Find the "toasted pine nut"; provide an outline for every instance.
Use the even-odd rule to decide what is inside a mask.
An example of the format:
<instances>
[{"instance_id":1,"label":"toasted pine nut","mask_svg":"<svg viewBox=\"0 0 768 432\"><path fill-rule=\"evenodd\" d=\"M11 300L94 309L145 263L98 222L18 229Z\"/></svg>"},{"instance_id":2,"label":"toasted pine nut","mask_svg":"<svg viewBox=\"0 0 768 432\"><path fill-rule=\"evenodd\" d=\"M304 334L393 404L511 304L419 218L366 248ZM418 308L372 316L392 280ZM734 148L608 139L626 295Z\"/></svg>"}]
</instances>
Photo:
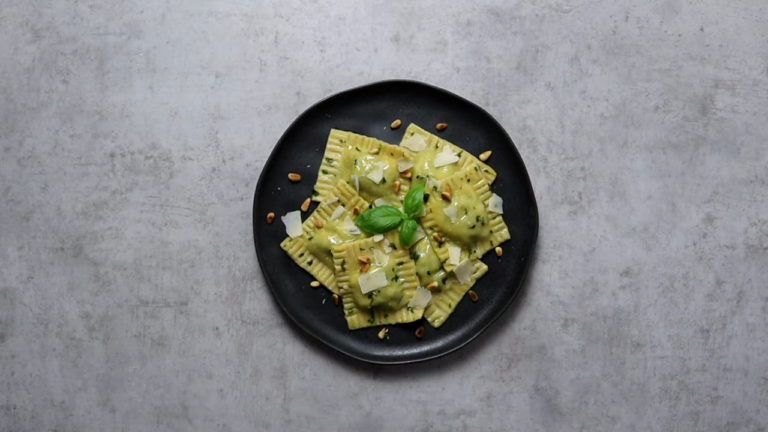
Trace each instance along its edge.
<instances>
[{"instance_id":1,"label":"toasted pine nut","mask_svg":"<svg viewBox=\"0 0 768 432\"><path fill-rule=\"evenodd\" d=\"M366 256L359 256L358 259L361 263L370 263L370 257Z\"/></svg>"},{"instance_id":2,"label":"toasted pine nut","mask_svg":"<svg viewBox=\"0 0 768 432\"><path fill-rule=\"evenodd\" d=\"M379 332L378 334L378 338L383 340L386 336L388 332L388 330L387 328L382 328Z\"/></svg>"},{"instance_id":3,"label":"toasted pine nut","mask_svg":"<svg viewBox=\"0 0 768 432\"><path fill-rule=\"evenodd\" d=\"M431 281L426 287L427 290L431 291L435 290L438 286L438 282L436 281Z\"/></svg>"},{"instance_id":4,"label":"toasted pine nut","mask_svg":"<svg viewBox=\"0 0 768 432\"><path fill-rule=\"evenodd\" d=\"M301 208L302 211L305 212L308 210L311 203L311 198L306 198L306 200L302 203Z\"/></svg>"},{"instance_id":5,"label":"toasted pine nut","mask_svg":"<svg viewBox=\"0 0 768 432\"><path fill-rule=\"evenodd\" d=\"M396 129L401 126L402 123L400 119L396 119L391 123L391 127L392 129Z\"/></svg>"},{"instance_id":6,"label":"toasted pine nut","mask_svg":"<svg viewBox=\"0 0 768 432\"><path fill-rule=\"evenodd\" d=\"M267 223L272 223L275 217L275 215L273 212L269 212L266 217Z\"/></svg>"},{"instance_id":7,"label":"toasted pine nut","mask_svg":"<svg viewBox=\"0 0 768 432\"><path fill-rule=\"evenodd\" d=\"M314 288L316 288L320 286L321 284L319 281L315 280L311 282L310 281L310 286Z\"/></svg>"},{"instance_id":8,"label":"toasted pine nut","mask_svg":"<svg viewBox=\"0 0 768 432\"><path fill-rule=\"evenodd\" d=\"M501 257L503 253L503 249L500 247L496 247L495 250L496 255L500 257Z\"/></svg>"},{"instance_id":9,"label":"toasted pine nut","mask_svg":"<svg viewBox=\"0 0 768 432\"><path fill-rule=\"evenodd\" d=\"M453 193L453 189L450 183L447 183L446 186L446 190L451 194Z\"/></svg>"},{"instance_id":10,"label":"toasted pine nut","mask_svg":"<svg viewBox=\"0 0 768 432\"><path fill-rule=\"evenodd\" d=\"M435 232L432 236L438 243L442 243L443 241L442 237L439 233Z\"/></svg>"},{"instance_id":11,"label":"toasted pine nut","mask_svg":"<svg viewBox=\"0 0 768 432\"><path fill-rule=\"evenodd\" d=\"M378 154L379 153L379 149L377 146L376 148L372 148L369 150L369 154L374 155Z\"/></svg>"},{"instance_id":12,"label":"toasted pine nut","mask_svg":"<svg viewBox=\"0 0 768 432\"><path fill-rule=\"evenodd\" d=\"M438 131L440 131L444 130L448 127L447 123L439 123L435 126Z\"/></svg>"},{"instance_id":13,"label":"toasted pine nut","mask_svg":"<svg viewBox=\"0 0 768 432\"><path fill-rule=\"evenodd\" d=\"M340 299L338 295L337 294L333 294L332 298L335 306L338 306Z\"/></svg>"},{"instance_id":14,"label":"toasted pine nut","mask_svg":"<svg viewBox=\"0 0 768 432\"><path fill-rule=\"evenodd\" d=\"M353 209L353 213L356 215L359 215L361 212L359 207L357 206L356 205Z\"/></svg>"},{"instance_id":15,"label":"toasted pine nut","mask_svg":"<svg viewBox=\"0 0 768 432\"><path fill-rule=\"evenodd\" d=\"M288 176L289 180L294 181L292 182L297 182L301 180L301 175L300 175L296 173L289 173Z\"/></svg>"},{"instance_id":16,"label":"toasted pine nut","mask_svg":"<svg viewBox=\"0 0 768 432\"><path fill-rule=\"evenodd\" d=\"M401 182L398 180L396 180L393 186L395 193L398 193L400 189L401 185Z\"/></svg>"},{"instance_id":17,"label":"toasted pine nut","mask_svg":"<svg viewBox=\"0 0 768 432\"><path fill-rule=\"evenodd\" d=\"M412 176L412 174L410 170L407 170L400 173L401 177L408 179L410 179Z\"/></svg>"},{"instance_id":18,"label":"toasted pine nut","mask_svg":"<svg viewBox=\"0 0 768 432\"><path fill-rule=\"evenodd\" d=\"M491 155L492 153L493 152L489 150L484 152L479 155L479 159L482 161L486 161Z\"/></svg>"},{"instance_id":19,"label":"toasted pine nut","mask_svg":"<svg viewBox=\"0 0 768 432\"><path fill-rule=\"evenodd\" d=\"M449 201L453 200L452 199L452 196L450 192L446 191L445 191L441 193L441 197L446 200Z\"/></svg>"},{"instance_id":20,"label":"toasted pine nut","mask_svg":"<svg viewBox=\"0 0 768 432\"><path fill-rule=\"evenodd\" d=\"M367 273L370 267L370 264L368 263L363 263L360 269L360 273L362 274Z\"/></svg>"},{"instance_id":21,"label":"toasted pine nut","mask_svg":"<svg viewBox=\"0 0 768 432\"><path fill-rule=\"evenodd\" d=\"M424 333L424 326L420 326L415 332L415 336L419 339L420 339L423 337Z\"/></svg>"},{"instance_id":22,"label":"toasted pine nut","mask_svg":"<svg viewBox=\"0 0 768 432\"><path fill-rule=\"evenodd\" d=\"M477 302L478 300L478 296L473 290L469 290L468 293L470 298L473 302Z\"/></svg>"},{"instance_id":23,"label":"toasted pine nut","mask_svg":"<svg viewBox=\"0 0 768 432\"><path fill-rule=\"evenodd\" d=\"M322 220L318 218L316 219L315 219L314 223L317 228L323 228L324 224Z\"/></svg>"}]
</instances>

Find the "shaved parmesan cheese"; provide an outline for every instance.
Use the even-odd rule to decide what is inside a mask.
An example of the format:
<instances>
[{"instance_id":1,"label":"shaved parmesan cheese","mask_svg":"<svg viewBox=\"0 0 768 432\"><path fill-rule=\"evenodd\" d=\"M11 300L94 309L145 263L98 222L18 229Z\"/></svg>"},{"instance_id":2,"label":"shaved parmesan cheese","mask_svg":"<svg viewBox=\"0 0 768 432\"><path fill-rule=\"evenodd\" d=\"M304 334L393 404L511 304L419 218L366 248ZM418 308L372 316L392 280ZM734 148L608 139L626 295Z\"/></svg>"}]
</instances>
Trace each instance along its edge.
<instances>
[{"instance_id":1,"label":"shaved parmesan cheese","mask_svg":"<svg viewBox=\"0 0 768 432\"><path fill-rule=\"evenodd\" d=\"M424 137L417 134L415 134L402 141L401 146L417 152L426 149L427 143Z\"/></svg>"},{"instance_id":2,"label":"shaved parmesan cheese","mask_svg":"<svg viewBox=\"0 0 768 432\"><path fill-rule=\"evenodd\" d=\"M383 248L386 254L392 252L393 248L392 248L390 243L386 238L384 239Z\"/></svg>"},{"instance_id":3,"label":"shaved parmesan cheese","mask_svg":"<svg viewBox=\"0 0 768 432\"><path fill-rule=\"evenodd\" d=\"M439 181L432 177L429 177L426 182L425 186L428 188L436 186L439 189L441 186L441 181Z\"/></svg>"},{"instance_id":4,"label":"shaved parmesan cheese","mask_svg":"<svg viewBox=\"0 0 768 432\"><path fill-rule=\"evenodd\" d=\"M357 192L359 193L359 177L356 175L352 175L351 177L352 183L355 187Z\"/></svg>"},{"instance_id":5,"label":"shaved parmesan cheese","mask_svg":"<svg viewBox=\"0 0 768 432\"><path fill-rule=\"evenodd\" d=\"M384 239L384 235L382 234L377 234L373 236L373 240L374 242L378 242Z\"/></svg>"},{"instance_id":6,"label":"shaved parmesan cheese","mask_svg":"<svg viewBox=\"0 0 768 432\"><path fill-rule=\"evenodd\" d=\"M366 273L360 275L358 279L358 283L363 294L366 294L377 289L387 286L388 282L386 275L382 270L378 272Z\"/></svg>"},{"instance_id":7,"label":"shaved parmesan cheese","mask_svg":"<svg viewBox=\"0 0 768 432\"><path fill-rule=\"evenodd\" d=\"M339 201L339 197L337 196L333 197L328 199L329 200L324 201L324 204L328 205L336 202Z\"/></svg>"},{"instance_id":8,"label":"shaved parmesan cheese","mask_svg":"<svg viewBox=\"0 0 768 432\"><path fill-rule=\"evenodd\" d=\"M382 198L378 198L373 202L374 206L379 207L385 205L389 205L389 202L386 200Z\"/></svg>"},{"instance_id":9,"label":"shaved parmesan cheese","mask_svg":"<svg viewBox=\"0 0 768 432\"><path fill-rule=\"evenodd\" d=\"M467 258L454 269L454 273L458 280L462 284L468 284L471 280L472 268L472 264Z\"/></svg>"},{"instance_id":10,"label":"shaved parmesan cheese","mask_svg":"<svg viewBox=\"0 0 768 432\"><path fill-rule=\"evenodd\" d=\"M460 264L461 254L461 248L457 246L448 245L448 249L449 255L449 260L450 264L459 266L458 265Z\"/></svg>"},{"instance_id":11,"label":"shaved parmesan cheese","mask_svg":"<svg viewBox=\"0 0 768 432\"><path fill-rule=\"evenodd\" d=\"M501 197L494 193L491 198L487 202L488 210L499 214L503 214L503 200Z\"/></svg>"},{"instance_id":12,"label":"shaved parmesan cheese","mask_svg":"<svg viewBox=\"0 0 768 432\"><path fill-rule=\"evenodd\" d=\"M381 168L377 168L366 174L366 177L376 184L380 184L382 180L384 175L382 169Z\"/></svg>"},{"instance_id":13,"label":"shaved parmesan cheese","mask_svg":"<svg viewBox=\"0 0 768 432\"><path fill-rule=\"evenodd\" d=\"M338 219L345 211L345 208L341 205L339 205L334 211L330 218L331 221Z\"/></svg>"},{"instance_id":14,"label":"shaved parmesan cheese","mask_svg":"<svg viewBox=\"0 0 768 432\"><path fill-rule=\"evenodd\" d=\"M355 235L359 235L361 232L359 228L352 220L348 214L342 223L342 228L348 231L350 234Z\"/></svg>"},{"instance_id":15,"label":"shaved parmesan cheese","mask_svg":"<svg viewBox=\"0 0 768 432\"><path fill-rule=\"evenodd\" d=\"M399 172L403 172L411 168L415 165L413 161L408 160L404 158L400 158L396 160Z\"/></svg>"},{"instance_id":16,"label":"shaved parmesan cheese","mask_svg":"<svg viewBox=\"0 0 768 432\"><path fill-rule=\"evenodd\" d=\"M456 208L457 207L449 206L444 209L444 214L449 218L452 223L456 223L456 222L458 218L458 212Z\"/></svg>"},{"instance_id":17,"label":"shaved parmesan cheese","mask_svg":"<svg viewBox=\"0 0 768 432\"><path fill-rule=\"evenodd\" d=\"M420 226L422 225L417 225L416 236L414 240L414 244L421 239L426 237L427 236L425 230Z\"/></svg>"},{"instance_id":18,"label":"shaved parmesan cheese","mask_svg":"<svg viewBox=\"0 0 768 432\"><path fill-rule=\"evenodd\" d=\"M389 255L379 250L380 249L373 248L373 252L374 258L375 261L377 266L382 267L386 266L388 263L390 258Z\"/></svg>"},{"instance_id":19,"label":"shaved parmesan cheese","mask_svg":"<svg viewBox=\"0 0 768 432\"><path fill-rule=\"evenodd\" d=\"M453 150L447 145L443 147L442 152L437 155L434 160L433 164L435 168L441 167L447 165L458 162L459 158L457 154L453 152Z\"/></svg>"},{"instance_id":20,"label":"shaved parmesan cheese","mask_svg":"<svg viewBox=\"0 0 768 432\"><path fill-rule=\"evenodd\" d=\"M281 221L285 224L286 230L287 235L292 238L300 237L303 233L302 223L301 218L301 211L295 211L293 212L288 212L285 216L281 216Z\"/></svg>"},{"instance_id":21,"label":"shaved parmesan cheese","mask_svg":"<svg viewBox=\"0 0 768 432\"><path fill-rule=\"evenodd\" d=\"M407 307L415 309L422 310L426 308L432 297L432 293L428 290L420 286L416 290L413 296L409 302Z\"/></svg>"}]
</instances>

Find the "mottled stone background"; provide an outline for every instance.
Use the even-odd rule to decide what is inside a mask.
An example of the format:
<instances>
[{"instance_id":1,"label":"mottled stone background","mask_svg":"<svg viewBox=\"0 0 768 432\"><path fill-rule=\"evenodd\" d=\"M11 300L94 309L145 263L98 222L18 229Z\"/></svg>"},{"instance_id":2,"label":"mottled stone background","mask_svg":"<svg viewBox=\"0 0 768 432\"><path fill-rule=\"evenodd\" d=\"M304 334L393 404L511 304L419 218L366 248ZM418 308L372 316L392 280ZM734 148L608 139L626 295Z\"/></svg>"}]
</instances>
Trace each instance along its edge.
<instances>
[{"instance_id":1,"label":"mottled stone background","mask_svg":"<svg viewBox=\"0 0 768 432\"><path fill-rule=\"evenodd\" d=\"M316 1L76 1L0 0L0 431L336 431L706 431L764 431L768 425L768 7L765 1L676 0ZM387 78L412 78L450 89L487 108L509 131L527 164L539 202L541 225L535 262L522 299L473 344L440 360L403 367L372 366L347 359L307 338L287 322L264 285L252 246L251 200L258 175L277 138L300 112L319 99L349 87Z\"/></svg>"}]
</instances>

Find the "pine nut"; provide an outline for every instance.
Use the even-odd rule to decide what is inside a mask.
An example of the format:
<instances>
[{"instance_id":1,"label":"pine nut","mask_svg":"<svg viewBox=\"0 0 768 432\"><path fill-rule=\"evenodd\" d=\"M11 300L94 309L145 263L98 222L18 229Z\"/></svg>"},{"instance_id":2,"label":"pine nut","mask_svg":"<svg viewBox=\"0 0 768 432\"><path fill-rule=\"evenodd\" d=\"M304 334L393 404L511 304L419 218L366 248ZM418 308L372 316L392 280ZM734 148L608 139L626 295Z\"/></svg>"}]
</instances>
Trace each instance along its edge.
<instances>
[{"instance_id":1,"label":"pine nut","mask_svg":"<svg viewBox=\"0 0 768 432\"><path fill-rule=\"evenodd\" d=\"M340 299L338 295L337 294L333 294L332 298L335 306L338 306L339 304Z\"/></svg>"},{"instance_id":2,"label":"pine nut","mask_svg":"<svg viewBox=\"0 0 768 432\"><path fill-rule=\"evenodd\" d=\"M267 223L271 224L274 220L275 219L275 215L273 212L269 212L266 217Z\"/></svg>"},{"instance_id":3,"label":"pine nut","mask_svg":"<svg viewBox=\"0 0 768 432\"><path fill-rule=\"evenodd\" d=\"M420 339L423 337L424 333L424 326L420 326L415 332L415 336L419 339Z\"/></svg>"},{"instance_id":4,"label":"pine nut","mask_svg":"<svg viewBox=\"0 0 768 432\"><path fill-rule=\"evenodd\" d=\"M311 198L307 198L302 204L301 206L301 210L304 212L306 212L308 210L311 203Z\"/></svg>"},{"instance_id":5,"label":"pine nut","mask_svg":"<svg viewBox=\"0 0 768 432\"><path fill-rule=\"evenodd\" d=\"M398 179L397 181L395 181L393 186L394 188L395 193L399 193L401 185L401 183Z\"/></svg>"},{"instance_id":6,"label":"pine nut","mask_svg":"<svg viewBox=\"0 0 768 432\"><path fill-rule=\"evenodd\" d=\"M388 330L387 328L383 328L379 331L378 336L379 340L383 340L386 336L388 332Z\"/></svg>"},{"instance_id":7,"label":"pine nut","mask_svg":"<svg viewBox=\"0 0 768 432\"><path fill-rule=\"evenodd\" d=\"M500 247L496 247L495 250L496 255L500 257L501 257L503 253L503 249Z\"/></svg>"},{"instance_id":8,"label":"pine nut","mask_svg":"<svg viewBox=\"0 0 768 432\"><path fill-rule=\"evenodd\" d=\"M444 130L448 127L447 123L439 123L435 126L438 131L440 131Z\"/></svg>"},{"instance_id":9,"label":"pine nut","mask_svg":"<svg viewBox=\"0 0 768 432\"><path fill-rule=\"evenodd\" d=\"M470 298L473 302L477 302L478 300L478 296L473 290L469 290L468 293Z\"/></svg>"},{"instance_id":10,"label":"pine nut","mask_svg":"<svg viewBox=\"0 0 768 432\"><path fill-rule=\"evenodd\" d=\"M357 206L356 205L353 209L353 213L356 215L359 215L361 212L359 207Z\"/></svg>"},{"instance_id":11,"label":"pine nut","mask_svg":"<svg viewBox=\"0 0 768 432\"><path fill-rule=\"evenodd\" d=\"M391 124L391 129L396 129L401 126L402 123L400 119L395 119Z\"/></svg>"},{"instance_id":12,"label":"pine nut","mask_svg":"<svg viewBox=\"0 0 768 432\"><path fill-rule=\"evenodd\" d=\"M484 152L479 155L479 159L482 161L486 161L491 156L492 152L492 151L489 150Z\"/></svg>"},{"instance_id":13,"label":"pine nut","mask_svg":"<svg viewBox=\"0 0 768 432\"><path fill-rule=\"evenodd\" d=\"M317 218L316 220L315 218L314 225L319 229L324 227L324 223L321 219Z\"/></svg>"},{"instance_id":14,"label":"pine nut","mask_svg":"<svg viewBox=\"0 0 768 432\"><path fill-rule=\"evenodd\" d=\"M311 287L316 288L320 286L322 284L319 281L315 280L310 283L310 285Z\"/></svg>"},{"instance_id":15,"label":"pine nut","mask_svg":"<svg viewBox=\"0 0 768 432\"><path fill-rule=\"evenodd\" d=\"M403 171L400 175L404 178L409 179L412 177L412 174L410 170L405 170L407 171Z\"/></svg>"},{"instance_id":16,"label":"pine nut","mask_svg":"<svg viewBox=\"0 0 768 432\"><path fill-rule=\"evenodd\" d=\"M442 243L443 241L442 236L438 233L436 232L432 235L434 239L435 240L439 243Z\"/></svg>"},{"instance_id":17,"label":"pine nut","mask_svg":"<svg viewBox=\"0 0 768 432\"><path fill-rule=\"evenodd\" d=\"M369 150L369 154L374 155L378 154L379 153L379 149L377 146L376 148L372 148Z\"/></svg>"},{"instance_id":18,"label":"pine nut","mask_svg":"<svg viewBox=\"0 0 768 432\"><path fill-rule=\"evenodd\" d=\"M438 286L438 282L436 281L431 281L426 287L427 290L431 291L435 290Z\"/></svg>"},{"instance_id":19,"label":"pine nut","mask_svg":"<svg viewBox=\"0 0 768 432\"><path fill-rule=\"evenodd\" d=\"M294 181L292 182L297 182L301 180L301 175L300 175L296 173L289 173L288 176L289 180Z\"/></svg>"},{"instance_id":20,"label":"pine nut","mask_svg":"<svg viewBox=\"0 0 768 432\"><path fill-rule=\"evenodd\" d=\"M358 259L361 263L370 263L370 257L366 256L359 256Z\"/></svg>"},{"instance_id":21,"label":"pine nut","mask_svg":"<svg viewBox=\"0 0 768 432\"><path fill-rule=\"evenodd\" d=\"M446 191L445 191L441 193L441 197L446 200L450 202L452 200L452 196L450 192Z\"/></svg>"},{"instance_id":22,"label":"pine nut","mask_svg":"<svg viewBox=\"0 0 768 432\"><path fill-rule=\"evenodd\" d=\"M370 264L368 263L363 263L360 269L360 273L362 274L367 273L370 267Z\"/></svg>"}]
</instances>

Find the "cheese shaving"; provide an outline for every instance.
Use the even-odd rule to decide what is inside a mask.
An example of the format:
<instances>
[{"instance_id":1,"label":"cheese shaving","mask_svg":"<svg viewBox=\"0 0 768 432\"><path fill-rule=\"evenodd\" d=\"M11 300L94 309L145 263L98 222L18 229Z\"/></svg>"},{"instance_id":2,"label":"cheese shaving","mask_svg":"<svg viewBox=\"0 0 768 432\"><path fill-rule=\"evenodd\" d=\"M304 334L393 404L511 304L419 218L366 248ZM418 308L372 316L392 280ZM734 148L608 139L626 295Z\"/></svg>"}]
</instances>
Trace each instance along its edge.
<instances>
[{"instance_id":1,"label":"cheese shaving","mask_svg":"<svg viewBox=\"0 0 768 432\"><path fill-rule=\"evenodd\" d=\"M281 221L285 224L286 230L287 235L292 238L296 238L303 235L303 231L300 211L295 211L293 212L288 212L285 216L281 216Z\"/></svg>"},{"instance_id":2,"label":"cheese shaving","mask_svg":"<svg viewBox=\"0 0 768 432\"><path fill-rule=\"evenodd\" d=\"M389 255L379 250L380 249L373 248L373 252L374 258L375 261L377 266L382 267L386 266L388 264L390 257Z\"/></svg>"},{"instance_id":3,"label":"cheese shaving","mask_svg":"<svg viewBox=\"0 0 768 432\"><path fill-rule=\"evenodd\" d=\"M435 168L441 167L447 165L458 162L459 158L457 154L453 152L453 150L447 145L443 147L442 152L437 155L434 160L433 164Z\"/></svg>"},{"instance_id":4,"label":"cheese shaving","mask_svg":"<svg viewBox=\"0 0 768 432\"><path fill-rule=\"evenodd\" d=\"M417 152L426 149L427 143L424 137L418 134L414 134L401 142L401 146Z\"/></svg>"},{"instance_id":5,"label":"cheese shaving","mask_svg":"<svg viewBox=\"0 0 768 432\"><path fill-rule=\"evenodd\" d=\"M392 252L393 248L392 249L391 244L386 238L384 239L383 248L386 254Z\"/></svg>"},{"instance_id":6,"label":"cheese shaving","mask_svg":"<svg viewBox=\"0 0 768 432\"><path fill-rule=\"evenodd\" d=\"M458 280L462 284L466 284L471 282L472 268L472 264L467 258L454 269L454 273Z\"/></svg>"},{"instance_id":7,"label":"cheese shaving","mask_svg":"<svg viewBox=\"0 0 768 432\"><path fill-rule=\"evenodd\" d=\"M380 288L387 286L388 282L386 275L382 270L378 272L366 273L360 275L358 279L358 283L363 294L366 294Z\"/></svg>"},{"instance_id":8,"label":"cheese shaving","mask_svg":"<svg viewBox=\"0 0 768 432\"><path fill-rule=\"evenodd\" d=\"M501 197L494 193L490 199L486 202L488 210L499 214L503 214L503 200Z\"/></svg>"},{"instance_id":9,"label":"cheese shaving","mask_svg":"<svg viewBox=\"0 0 768 432\"><path fill-rule=\"evenodd\" d=\"M444 209L444 214L449 218L452 223L456 223L456 222L458 218L458 210L455 208L457 207L449 206Z\"/></svg>"},{"instance_id":10,"label":"cheese shaving","mask_svg":"<svg viewBox=\"0 0 768 432\"><path fill-rule=\"evenodd\" d=\"M399 172L403 172L411 168L415 165L413 161L408 160L404 158L400 158L396 160Z\"/></svg>"},{"instance_id":11,"label":"cheese shaving","mask_svg":"<svg viewBox=\"0 0 768 432\"><path fill-rule=\"evenodd\" d=\"M409 308L421 310L425 309L429 303L432 297L432 293L428 290L420 286L418 286L413 296L408 304Z\"/></svg>"},{"instance_id":12,"label":"cheese shaving","mask_svg":"<svg viewBox=\"0 0 768 432\"><path fill-rule=\"evenodd\" d=\"M339 197L337 196L335 196L330 198L325 201L324 200L324 204L328 205L336 202L339 201Z\"/></svg>"},{"instance_id":13,"label":"cheese shaving","mask_svg":"<svg viewBox=\"0 0 768 432\"><path fill-rule=\"evenodd\" d=\"M376 184L380 184L384 176L383 171L381 168L377 168L366 174L366 177Z\"/></svg>"},{"instance_id":14,"label":"cheese shaving","mask_svg":"<svg viewBox=\"0 0 768 432\"><path fill-rule=\"evenodd\" d=\"M448 245L449 259L449 263L453 265L458 265L460 264L461 254L461 248L457 246Z\"/></svg>"},{"instance_id":15,"label":"cheese shaving","mask_svg":"<svg viewBox=\"0 0 768 432\"><path fill-rule=\"evenodd\" d=\"M384 235L382 234L377 234L373 236L373 241L375 242L379 242L384 239Z\"/></svg>"},{"instance_id":16,"label":"cheese shaving","mask_svg":"<svg viewBox=\"0 0 768 432\"><path fill-rule=\"evenodd\" d=\"M351 177L352 183L355 187L356 190L359 194L359 177L356 175L352 175Z\"/></svg>"},{"instance_id":17,"label":"cheese shaving","mask_svg":"<svg viewBox=\"0 0 768 432\"><path fill-rule=\"evenodd\" d=\"M330 220L332 221L337 219L345 212L345 208L341 205L339 205L334 211L332 215L330 216Z\"/></svg>"},{"instance_id":18,"label":"cheese shaving","mask_svg":"<svg viewBox=\"0 0 768 432\"><path fill-rule=\"evenodd\" d=\"M346 230L351 234L354 235L358 235L361 233L360 229L352 220L348 214L342 223L342 228Z\"/></svg>"},{"instance_id":19,"label":"cheese shaving","mask_svg":"<svg viewBox=\"0 0 768 432\"><path fill-rule=\"evenodd\" d=\"M426 237L427 235L425 231L422 227L421 225L417 225L416 235L414 241L413 245L414 244L421 239Z\"/></svg>"}]
</instances>

